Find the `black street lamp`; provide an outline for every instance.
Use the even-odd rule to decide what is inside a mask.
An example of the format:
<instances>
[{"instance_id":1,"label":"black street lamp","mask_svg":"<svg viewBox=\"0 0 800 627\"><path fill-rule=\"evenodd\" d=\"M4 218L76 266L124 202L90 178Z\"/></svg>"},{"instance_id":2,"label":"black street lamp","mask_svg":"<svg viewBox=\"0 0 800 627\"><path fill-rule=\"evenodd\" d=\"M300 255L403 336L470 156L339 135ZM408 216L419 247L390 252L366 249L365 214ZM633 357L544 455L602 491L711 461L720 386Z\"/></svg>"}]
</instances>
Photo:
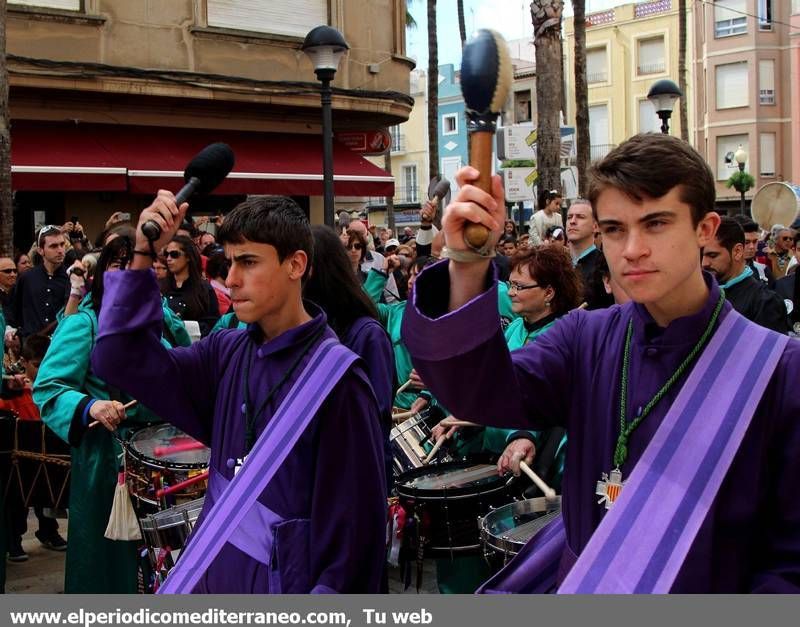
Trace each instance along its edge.
<instances>
[{"instance_id":1,"label":"black street lamp","mask_svg":"<svg viewBox=\"0 0 800 627\"><path fill-rule=\"evenodd\" d=\"M672 81L668 79L662 79L653 84L648 93L647 97L653 104L657 114L662 122L661 131L665 134L669 134L669 122L675 103L683 94L677 85Z\"/></svg>"},{"instance_id":2,"label":"black street lamp","mask_svg":"<svg viewBox=\"0 0 800 627\"><path fill-rule=\"evenodd\" d=\"M744 174L746 164L748 157L748 153L743 148L741 143L734 154L734 159L738 165L740 173ZM745 197L746 189L744 183L739 187L740 195L740 214L745 215L746 202Z\"/></svg>"},{"instance_id":3,"label":"black street lamp","mask_svg":"<svg viewBox=\"0 0 800 627\"><path fill-rule=\"evenodd\" d=\"M324 219L324 223L330 227L334 226L333 158L332 99L331 83L337 70L341 58L349 46L340 32L329 26L324 25L313 28L306 36L301 48L312 62L316 76L322 84L321 92L323 147Z\"/></svg>"}]
</instances>

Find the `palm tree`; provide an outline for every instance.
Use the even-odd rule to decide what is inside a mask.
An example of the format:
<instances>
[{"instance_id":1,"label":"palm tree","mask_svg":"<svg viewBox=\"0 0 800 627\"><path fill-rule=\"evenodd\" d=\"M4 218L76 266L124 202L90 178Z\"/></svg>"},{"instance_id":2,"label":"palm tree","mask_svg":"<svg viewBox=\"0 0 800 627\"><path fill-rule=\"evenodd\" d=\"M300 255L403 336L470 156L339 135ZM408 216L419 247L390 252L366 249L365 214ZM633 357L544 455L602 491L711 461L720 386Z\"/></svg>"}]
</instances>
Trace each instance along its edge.
<instances>
[{"instance_id":1,"label":"palm tree","mask_svg":"<svg viewBox=\"0 0 800 627\"><path fill-rule=\"evenodd\" d=\"M13 207L11 181L11 142L8 106L9 96L8 77L6 61L6 0L0 0L0 255L7 256L13 256Z\"/></svg>"},{"instance_id":2,"label":"palm tree","mask_svg":"<svg viewBox=\"0 0 800 627\"><path fill-rule=\"evenodd\" d=\"M590 144L588 102L588 87L586 71L586 33L585 0L572 0L574 15L574 70L576 109L576 138L577 144L576 159L579 193L580 197L586 197L588 185L587 175L590 159Z\"/></svg>"},{"instance_id":3,"label":"palm tree","mask_svg":"<svg viewBox=\"0 0 800 627\"><path fill-rule=\"evenodd\" d=\"M428 71L427 80L428 114L429 173L429 180L439 176L438 135L438 50L437 35L436 0L427 0L428 52Z\"/></svg>"},{"instance_id":4,"label":"palm tree","mask_svg":"<svg viewBox=\"0 0 800 627\"><path fill-rule=\"evenodd\" d=\"M561 26L561 18L564 4L563 0L533 0L530 5L534 34L537 90L537 146L538 182L539 189L560 189L561 184L560 169L560 114L562 102L563 76Z\"/></svg>"},{"instance_id":5,"label":"palm tree","mask_svg":"<svg viewBox=\"0 0 800 627\"><path fill-rule=\"evenodd\" d=\"M679 99L679 105L681 133L681 138L685 141L689 142L688 115L686 65L687 29L686 18L687 11L686 0L679 0L678 4L679 32L679 87L684 96Z\"/></svg>"},{"instance_id":6,"label":"palm tree","mask_svg":"<svg viewBox=\"0 0 800 627\"><path fill-rule=\"evenodd\" d=\"M462 50L464 48L466 41L466 31L464 9L464 5L463 0L457 0L457 11L459 30Z\"/></svg>"}]
</instances>

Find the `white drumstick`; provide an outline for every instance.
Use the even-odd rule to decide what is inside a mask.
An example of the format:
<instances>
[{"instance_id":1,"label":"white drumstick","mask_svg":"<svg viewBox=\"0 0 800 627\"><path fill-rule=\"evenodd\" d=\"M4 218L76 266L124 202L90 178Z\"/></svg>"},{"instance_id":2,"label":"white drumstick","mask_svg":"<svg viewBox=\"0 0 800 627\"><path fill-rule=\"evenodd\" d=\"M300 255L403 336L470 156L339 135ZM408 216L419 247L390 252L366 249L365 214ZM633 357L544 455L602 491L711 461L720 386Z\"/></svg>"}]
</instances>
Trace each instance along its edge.
<instances>
[{"instance_id":1,"label":"white drumstick","mask_svg":"<svg viewBox=\"0 0 800 627\"><path fill-rule=\"evenodd\" d=\"M441 435L437 440L434 446L428 455L422 463L426 465L429 464L441 447L447 438L447 435Z\"/></svg>"},{"instance_id":2,"label":"white drumstick","mask_svg":"<svg viewBox=\"0 0 800 627\"><path fill-rule=\"evenodd\" d=\"M397 391L397 395L405 391L412 383L412 379L410 379L404 383Z\"/></svg>"},{"instance_id":3,"label":"white drumstick","mask_svg":"<svg viewBox=\"0 0 800 627\"><path fill-rule=\"evenodd\" d=\"M455 427L479 427L482 425L472 422L455 419L450 419L446 418L441 421L442 426Z\"/></svg>"},{"instance_id":4,"label":"white drumstick","mask_svg":"<svg viewBox=\"0 0 800 627\"><path fill-rule=\"evenodd\" d=\"M396 413L392 415L392 419L396 422L400 422L405 420L414 416L418 412L410 411L402 412Z\"/></svg>"},{"instance_id":5,"label":"white drumstick","mask_svg":"<svg viewBox=\"0 0 800 627\"><path fill-rule=\"evenodd\" d=\"M529 466L526 462L520 460L520 468L544 494L546 498L554 498L556 495L555 491L546 484Z\"/></svg>"}]
</instances>

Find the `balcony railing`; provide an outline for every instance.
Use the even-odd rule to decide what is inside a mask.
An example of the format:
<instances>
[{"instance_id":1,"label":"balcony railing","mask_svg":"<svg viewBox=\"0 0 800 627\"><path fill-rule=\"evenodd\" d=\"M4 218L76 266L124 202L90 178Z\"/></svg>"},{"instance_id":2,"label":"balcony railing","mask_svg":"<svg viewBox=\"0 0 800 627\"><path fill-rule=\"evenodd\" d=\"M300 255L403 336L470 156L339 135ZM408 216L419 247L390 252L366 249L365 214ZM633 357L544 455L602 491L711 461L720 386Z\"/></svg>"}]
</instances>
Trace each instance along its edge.
<instances>
[{"instance_id":1,"label":"balcony railing","mask_svg":"<svg viewBox=\"0 0 800 627\"><path fill-rule=\"evenodd\" d=\"M637 74L640 75L658 74L666 72L665 62L660 62L661 63L642 64L638 66L637 70Z\"/></svg>"},{"instance_id":2,"label":"balcony railing","mask_svg":"<svg viewBox=\"0 0 800 627\"><path fill-rule=\"evenodd\" d=\"M641 18L669 11L671 8L671 0L652 0L649 2L643 2L635 6L634 12L635 18Z\"/></svg>"},{"instance_id":3,"label":"balcony railing","mask_svg":"<svg viewBox=\"0 0 800 627\"><path fill-rule=\"evenodd\" d=\"M587 74L587 83L589 84L604 83L608 81L608 72L595 72Z\"/></svg>"},{"instance_id":4,"label":"balcony railing","mask_svg":"<svg viewBox=\"0 0 800 627\"><path fill-rule=\"evenodd\" d=\"M775 94L774 90L768 89L761 89L759 95L759 101L761 105L775 105Z\"/></svg>"},{"instance_id":5,"label":"balcony railing","mask_svg":"<svg viewBox=\"0 0 800 627\"><path fill-rule=\"evenodd\" d=\"M593 162L603 159L607 154L617 146L616 144L600 144L596 145L590 145L590 161Z\"/></svg>"}]
</instances>

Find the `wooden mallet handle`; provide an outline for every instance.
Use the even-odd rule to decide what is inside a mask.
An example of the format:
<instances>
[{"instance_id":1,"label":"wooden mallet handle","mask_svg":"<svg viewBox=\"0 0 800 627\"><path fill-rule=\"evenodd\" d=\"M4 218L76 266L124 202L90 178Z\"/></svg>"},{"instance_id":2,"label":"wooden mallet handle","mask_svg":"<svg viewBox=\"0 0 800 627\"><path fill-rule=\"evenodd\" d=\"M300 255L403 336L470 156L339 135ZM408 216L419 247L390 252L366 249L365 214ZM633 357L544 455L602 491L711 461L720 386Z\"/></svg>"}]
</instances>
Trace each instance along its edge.
<instances>
[{"instance_id":1,"label":"wooden mallet handle","mask_svg":"<svg viewBox=\"0 0 800 627\"><path fill-rule=\"evenodd\" d=\"M543 493L548 498L554 498L556 495L555 491L546 484L529 466L526 462L520 460L520 468L533 482Z\"/></svg>"},{"instance_id":2,"label":"wooden mallet handle","mask_svg":"<svg viewBox=\"0 0 800 627\"><path fill-rule=\"evenodd\" d=\"M492 144L493 132L472 132L469 137L470 145L470 165L478 170L480 176L473 184L484 192L491 193L491 174ZM483 224L471 223L465 227L464 234L466 242L474 249L480 249L484 247L489 237L490 232Z\"/></svg>"}]
</instances>

